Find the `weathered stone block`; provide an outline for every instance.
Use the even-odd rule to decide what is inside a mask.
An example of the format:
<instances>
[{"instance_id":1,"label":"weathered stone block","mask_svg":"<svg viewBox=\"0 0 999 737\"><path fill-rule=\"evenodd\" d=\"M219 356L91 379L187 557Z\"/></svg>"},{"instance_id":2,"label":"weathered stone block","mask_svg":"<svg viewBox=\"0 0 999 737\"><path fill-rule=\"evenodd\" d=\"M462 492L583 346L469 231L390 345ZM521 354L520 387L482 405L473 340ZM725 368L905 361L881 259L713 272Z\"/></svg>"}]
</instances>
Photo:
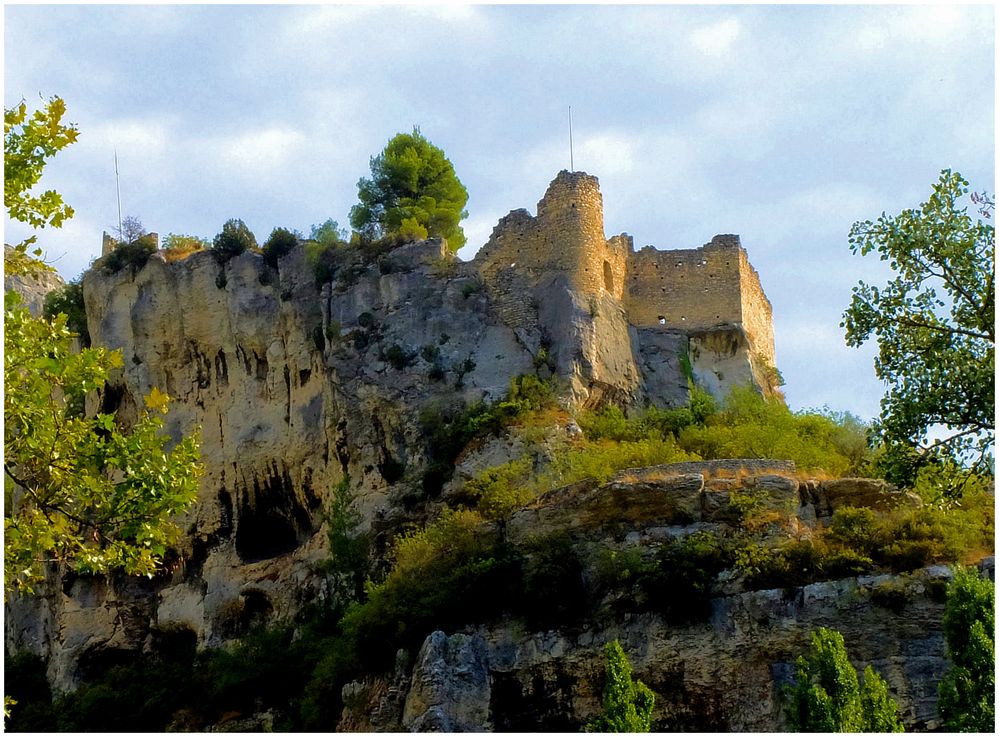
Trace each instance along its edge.
<instances>
[{"instance_id":1,"label":"weathered stone block","mask_svg":"<svg viewBox=\"0 0 999 737\"><path fill-rule=\"evenodd\" d=\"M490 684L487 645L480 635L455 634L449 637L440 631L434 631L423 643L414 668L411 687L406 699L402 721L403 727L410 731L474 732L490 731L491 726L489 722Z\"/></svg>"},{"instance_id":2,"label":"weathered stone block","mask_svg":"<svg viewBox=\"0 0 999 737\"><path fill-rule=\"evenodd\" d=\"M900 492L896 487L883 480L858 478L844 478L819 482L817 489L820 506L830 514L842 507L865 507L877 510L886 511L902 506L918 507L921 503L918 497L912 494Z\"/></svg>"}]
</instances>

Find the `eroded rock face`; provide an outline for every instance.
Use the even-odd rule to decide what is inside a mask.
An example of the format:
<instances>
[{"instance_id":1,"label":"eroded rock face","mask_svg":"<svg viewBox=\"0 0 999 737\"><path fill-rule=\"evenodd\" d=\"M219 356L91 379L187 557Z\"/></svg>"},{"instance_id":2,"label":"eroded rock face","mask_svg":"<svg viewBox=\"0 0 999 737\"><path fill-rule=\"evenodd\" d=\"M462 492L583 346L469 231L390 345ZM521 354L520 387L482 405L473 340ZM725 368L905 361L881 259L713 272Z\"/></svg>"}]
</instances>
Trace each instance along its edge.
<instances>
[{"instance_id":1,"label":"eroded rock face","mask_svg":"<svg viewBox=\"0 0 999 737\"><path fill-rule=\"evenodd\" d=\"M936 685L949 666L940 624L944 607L942 592L951 573L940 565L902 577L883 575L822 582L796 588L746 592L714 599L707 622L684 626L671 625L654 613L626 614L618 621L558 631L525 633L520 625L492 625L449 637L438 631L426 638L414 673L401 726L412 731L476 731L488 723L497 731L575 732L600 712L604 674L603 645L615 639L622 644L636 676L657 692L654 721L662 731L741 732L778 732L787 730L782 689L793 681L796 657L807 650L811 631L820 626L840 630L858 672L870 664L885 677L908 731L938 729ZM897 611L886 609L878 592L889 586L897 593Z\"/></svg>"},{"instance_id":2,"label":"eroded rock face","mask_svg":"<svg viewBox=\"0 0 999 737\"><path fill-rule=\"evenodd\" d=\"M643 377L635 359L633 335L617 300L611 296L588 303L557 278L521 295L516 322L484 287L475 264L456 263L441 240L429 240L366 257L347 252L334 264L332 281L319 288L302 248L295 249L272 268L258 254L246 253L222 263L209 251L172 263L155 253L143 268L110 274L99 263L84 276L84 295L92 343L123 351L124 364L90 408L116 412L126 423L136 416L154 386L172 397L166 430L175 438L198 429L205 469L197 501L182 524L188 532L167 572L151 584L146 631L165 627L189 630L202 645L220 645L256 622L295 614L302 604L327 595L315 565L326 557L324 513L330 490L348 474L358 510L380 550L404 523L425 519L428 508L441 503L441 483L426 480L429 450L421 416L461 403L503 397L515 375L556 372L570 384L579 400L644 402L643 390L683 399L672 387L656 388L671 368ZM66 621L92 593L60 592L56 583L46 598L9 604L8 646L50 657L50 672L58 689L72 688L78 681L77 664L90 653L119 645L101 621L116 619L124 603L115 598L102 604L88 632L68 638ZM484 461L459 468L457 483Z\"/></svg>"},{"instance_id":3,"label":"eroded rock face","mask_svg":"<svg viewBox=\"0 0 999 737\"><path fill-rule=\"evenodd\" d=\"M412 676L412 685L406 699L401 725L410 732L475 732L490 731L489 715L490 689L486 642L478 635L455 634L449 637L439 630L429 636L422 645Z\"/></svg>"}]
</instances>

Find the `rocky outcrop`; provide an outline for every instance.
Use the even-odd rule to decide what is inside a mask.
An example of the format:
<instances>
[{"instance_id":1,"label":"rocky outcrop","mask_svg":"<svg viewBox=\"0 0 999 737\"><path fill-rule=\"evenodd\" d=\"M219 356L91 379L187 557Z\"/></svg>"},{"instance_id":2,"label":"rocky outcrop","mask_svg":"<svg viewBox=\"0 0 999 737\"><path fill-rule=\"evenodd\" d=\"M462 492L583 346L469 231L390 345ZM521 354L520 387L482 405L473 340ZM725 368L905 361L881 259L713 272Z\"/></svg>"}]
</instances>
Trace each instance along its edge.
<instances>
[{"instance_id":1,"label":"rocky outcrop","mask_svg":"<svg viewBox=\"0 0 999 737\"><path fill-rule=\"evenodd\" d=\"M787 730L782 689L793 681L796 657L808 649L810 632L819 626L835 628L843 634L850 655L858 671L870 664L885 677L908 730L937 730L936 685L949 667L942 630L943 592L951 574L948 568L936 565L905 576L864 576L792 588L745 592L714 598L707 621L679 627L650 612L629 614L618 620L555 631L525 633L519 624L485 626L449 637L437 631L425 640L406 700L406 716L393 725L382 723L379 731L477 731L486 723L498 731L574 732L600 712L603 679L603 644L616 639L623 645L636 675L657 693L654 721L661 731L740 732L778 732ZM346 724L364 724L363 703L356 702L344 714Z\"/></svg>"},{"instance_id":2,"label":"rocky outcrop","mask_svg":"<svg viewBox=\"0 0 999 737\"><path fill-rule=\"evenodd\" d=\"M41 316L44 306L45 297L48 293L65 285L64 281L55 271L42 271L33 275L13 274L7 273L5 269L4 280L4 292L15 292L21 296L22 302L28 309L32 316L37 317ZM14 251L10 247L5 245L5 253Z\"/></svg>"},{"instance_id":3,"label":"rocky outcrop","mask_svg":"<svg viewBox=\"0 0 999 737\"><path fill-rule=\"evenodd\" d=\"M479 635L456 634L449 637L437 630L429 636L421 647L412 676L412 685L406 699L401 725L411 732L474 732L491 731L489 720L490 686L486 643Z\"/></svg>"}]
</instances>

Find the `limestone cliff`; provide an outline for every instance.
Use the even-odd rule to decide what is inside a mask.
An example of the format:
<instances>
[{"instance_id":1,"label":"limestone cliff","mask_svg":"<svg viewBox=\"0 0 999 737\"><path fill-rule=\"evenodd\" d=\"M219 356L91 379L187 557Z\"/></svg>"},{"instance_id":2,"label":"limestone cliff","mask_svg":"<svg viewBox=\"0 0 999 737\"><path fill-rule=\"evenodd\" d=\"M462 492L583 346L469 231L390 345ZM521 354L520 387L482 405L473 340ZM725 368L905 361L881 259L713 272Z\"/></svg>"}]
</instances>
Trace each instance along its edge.
<instances>
[{"instance_id":1,"label":"limestone cliff","mask_svg":"<svg viewBox=\"0 0 999 737\"><path fill-rule=\"evenodd\" d=\"M285 620L331 595L319 565L328 557L325 517L332 489L346 477L378 554L407 523L423 523L459 492L463 477L518 456L517 438L492 438L454 458L455 480L433 473L436 449L428 442L427 418L468 403L505 396L512 378L529 373L561 380L566 414L612 402L627 408L684 404L691 376L718 396L744 382L770 392L773 346L768 303L737 239L726 235L680 256L634 251L627 235L605 239L596 178L563 171L532 215L519 209L502 220L475 261L459 263L439 239L387 248L338 249L320 280L300 246L271 266L253 252L224 261L209 251L171 262L158 252L143 267L111 273L99 261L83 278L87 320L92 342L123 351L124 365L90 404L129 422L153 386L172 397L167 429L174 437L199 431L205 470L197 501L183 522L187 535L154 580L78 577L55 569L42 597L8 601L5 637L8 651L28 650L46 657L51 684L62 692L128 655L153 649L162 633L186 631L204 648L241 638L255 623ZM600 645L616 637L625 644L639 675L663 696L656 716L671 729L778 729L783 722L776 694L812 625L833 623L860 644L855 657L882 668L911 726L932 726L936 681L945 664L938 593L946 571L933 569L904 580L906 608L901 614L881 611L870 595L885 580L854 577L777 590L753 590L731 572L713 595L707 621L680 627L626 599L602 601L594 588L598 618L537 631L499 622L476 624L466 632L430 634L412 667L401 658L394 673L371 673L347 686L341 729L576 729L599 708ZM711 465L631 470L603 485L587 482L554 491L497 526L512 545L553 533L569 535L581 551L632 546L648 556L672 539L730 524L732 490L753 488L788 513L788 528L801 535L840 504L911 503L879 482L802 481L785 462L736 462L731 479ZM726 296L703 301L704 288Z\"/></svg>"},{"instance_id":2,"label":"limestone cliff","mask_svg":"<svg viewBox=\"0 0 999 737\"><path fill-rule=\"evenodd\" d=\"M686 397L686 382L674 355L635 361L635 334L613 297L597 298L589 304L557 276L521 298L533 316L512 327L473 264L457 263L441 241L428 241L364 256L344 250L329 283L318 285L301 247L270 268L259 254L246 253L222 264L208 251L169 264L159 252L142 269L108 273L99 263L84 276L84 298L93 342L123 351L124 366L92 405L129 421L153 386L173 397L167 430L175 437L198 430L206 469L198 499L185 522L189 533L163 576L146 584L78 580L38 600L11 604L8 644L52 656L49 673L62 689L77 683L82 664L106 651L140 648L150 627L186 627L205 645L217 645L242 631L254 618L287 617L324 592L314 565L325 556L324 510L330 490L347 474L367 528L384 544L408 520L422 520L442 489L426 482L429 450L420 419L425 410L505 395L512 377L539 371L568 379L588 401L655 401L674 405ZM670 343L649 341L660 350Z\"/></svg>"}]
</instances>

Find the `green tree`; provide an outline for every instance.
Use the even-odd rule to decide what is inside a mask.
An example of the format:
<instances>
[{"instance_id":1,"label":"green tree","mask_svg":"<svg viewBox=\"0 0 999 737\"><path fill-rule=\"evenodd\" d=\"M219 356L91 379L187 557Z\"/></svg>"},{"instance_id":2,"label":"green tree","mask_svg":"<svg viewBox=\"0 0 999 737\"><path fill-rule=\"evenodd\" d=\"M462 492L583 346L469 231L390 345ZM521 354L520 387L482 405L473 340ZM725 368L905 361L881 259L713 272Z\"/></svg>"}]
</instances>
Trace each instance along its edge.
<instances>
[{"instance_id":1,"label":"green tree","mask_svg":"<svg viewBox=\"0 0 999 737\"><path fill-rule=\"evenodd\" d=\"M4 590L30 593L50 562L64 562L83 572L101 572L117 567L131 574L152 574L163 552L180 531L170 518L187 507L195 497L200 469L196 439L184 438L167 452L160 414L167 411L168 397L154 388L146 398L146 408L127 433L110 413L87 415L83 411L85 395L105 385L111 370L122 365L121 353L93 347L72 353L72 333L62 312L50 318L33 318L15 293L5 293L4 336ZM5 203L10 217L37 227L59 227L73 212L55 191L35 197L29 190L39 181L46 159L76 139L76 131L59 124L65 109L58 97L27 121L25 105L5 111ZM26 252L34 237L22 243L14 258L4 262L8 273L30 274L49 267Z\"/></svg>"},{"instance_id":2,"label":"green tree","mask_svg":"<svg viewBox=\"0 0 999 737\"><path fill-rule=\"evenodd\" d=\"M458 222L468 216L464 208L468 198L467 190L458 178L451 163L442 150L434 145L415 128L412 134L399 133L389 141L382 153L370 160L372 178L362 178L358 183L360 203L352 208L350 215L351 225L365 235L375 237L398 234L413 238L432 236L445 238L453 252L465 245L465 235Z\"/></svg>"},{"instance_id":3,"label":"green tree","mask_svg":"<svg viewBox=\"0 0 999 737\"><path fill-rule=\"evenodd\" d=\"M262 249L265 262L272 267L276 267L279 259L290 252L294 248L298 245L298 237L286 228L274 228Z\"/></svg>"},{"instance_id":4,"label":"green tree","mask_svg":"<svg viewBox=\"0 0 999 737\"><path fill-rule=\"evenodd\" d=\"M939 710L946 730L957 732L993 732L995 725L995 593L994 584L971 568L957 567L952 581L949 585L943 624L949 654L954 666L945 676L939 687Z\"/></svg>"},{"instance_id":5,"label":"green tree","mask_svg":"<svg viewBox=\"0 0 999 737\"><path fill-rule=\"evenodd\" d=\"M943 170L929 200L916 209L906 209L896 216L883 215L876 221L855 222L848 238L854 254L866 255L875 252L896 274L883 288L860 282L844 315L847 344L858 347L874 337L880 349L874 365L877 376L889 386L872 432L885 446L882 465L891 480L909 486L922 465L957 458L974 461L976 467L987 469L994 440L994 319L994 227L969 215L959 201L968 191L968 184L959 173Z\"/></svg>"},{"instance_id":6,"label":"green tree","mask_svg":"<svg viewBox=\"0 0 999 737\"><path fill-rule=\"evenodd\" d=\"M345 229L341 228L338 222L332 219L328 219L321 224L311 226L310 239L325 247L329 247L341 245L348 241L349 235Z\"/></svg>"},{"instance_id":7,"label":"green tree","mask_svg":"<svg viewBox=\"0 0 999 737\"><path fill-rule=\"evenodd\" d=\"M59 227L73 215L73 209L64 202L60 194L51 189L36 195L33 191L40 180L47 160L59 151L77 140L78 131L73 124L63 124L62 119L65 113L65 103L60 97L49 98L44 107L33 112L29 119L25 101L12 108L4 108L5 129L4 184L5 206L11 219L26 223L34 228ZM23 274L42 271L55 271L51 267L28 255L28 248L37 241L34 235L5 252L5 272ZM42 253L40 249L33 249L34 257L40 257Z\"/></svg>"},{"instance_id":8,"label":"green tree","mask_svg":"<svg viewBox=\"0 0 999 737\"><path fill-rule=\"evenodd\" d=\"M869 666L865 669L863 685L860 684L856 670L849 660L842 635L838 632L820 627L811 634L811 646L807 657L798 657L796 681L787 691L790 700L786 711L791 731L807 732L903 732L896 703L888 694L887 683Z\"/></svg>"},{"instance_id":9,"label":"green tree","mask_svg":"<svg viewBox=\"0 0 999 737\"><path fill-rule=\"evenodd\" d=\"M631 666L619 642L616 640L605 645L605 664L606 682L603 694L603 713L587 724L587 731L596 732L651 732L652 714L656 695L641 681L633 681Z\"/></svg>"},{"instance_id":10,"label":"green tree","mask_svg":"<svg viewBox=\"0 0 999 737\"><path fill-rule=\"evenodd\" d=\"M249 249L255 249L257 245L256 238L242 220L236 219L230 219L224 224L220 233L215 236L212 245L213 250L224 260L237 256Z\"/></svg>"},{"instance_id":11,"label":"green tree","mask_svg":"<svg viewBox=\"0 0 999 737\"><path fill-rule=\"evenodd\" d=\"M64 287L52 291L45 295L43 311L43 316L50 321L60 314L66 315L66 326L78 336L82 347L90 347L91 341L87 322L82 285L82 276L68 282Z\"/></svg>"},{"instance_id":12,"label":"green tree","mask_svg":"<svg viewBox=\"0 0 999 737\"><path fill-rule=\"evenodd\" d=\"M346 601L360 601L363 597L364 585L369 557L369 542L367 536L357 531L363 518L354 506L354 497L350 489L351 480L349 475L345 475L334 488L326 516L328 527L327 537L330 556L324 567L325 571L331 575L333 584Z\"/></svg>"}]
</instances>

